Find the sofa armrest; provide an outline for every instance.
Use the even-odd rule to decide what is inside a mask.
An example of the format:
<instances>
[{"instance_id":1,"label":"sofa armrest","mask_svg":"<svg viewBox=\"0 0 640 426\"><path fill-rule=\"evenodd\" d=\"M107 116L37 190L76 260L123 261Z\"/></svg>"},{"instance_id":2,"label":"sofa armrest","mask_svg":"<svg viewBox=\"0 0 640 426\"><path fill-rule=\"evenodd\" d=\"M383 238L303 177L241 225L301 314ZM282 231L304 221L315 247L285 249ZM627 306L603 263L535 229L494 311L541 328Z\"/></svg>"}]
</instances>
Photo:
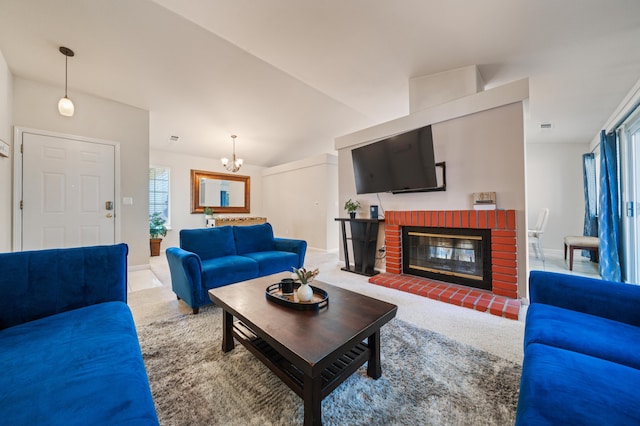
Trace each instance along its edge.
<instances>
[{"instance_id":1,"label":"sofa armrest","mask_svg":"<svg viewBox=\"0 0 640 426\"><path fill-rule=\"evenodd\" d=\"M54 249L5 253L0 254L0 329L75 309L104 302L115 301L127 302L127 260L128 248L126 244L117 245Z\"/></svg>"},{"instance_id":2,"label":"sofa armrest","mask_svg":"<svg viewBox=\"0 0 640 426\"><path fill-rule=\"evenodd\" d=\"M539 271L531 271L529 281L530 299L531 303L542 303L597 316L633 325L640 326L640 286L564 274Z\"/></svg>"},{"instance_id":3,"label":"sofa armrest","mask_svg":"<svg viewBox=\"0 0 640 426\"><path fill-rule=\"evenodd\" d=\"M176 247L170 247L165 251L170 271L172 289L176 295L190 306L195 308L203 304L201 300L202 276L202 266L200 257L195 253Z\"/></svg>"},{"instance_id":4,"label":"sofa armrest","mask_svg":"<svg viewBox=\"0 0 640 426\"><path fill-rule=\"evenodd\" d=\"M298 254L298 264L295 268L300 268L304 266L304 261L306 253L307 244L305 240L290 239L278 238L274 238L275 250L282 251L292 252Z\"/></svg>"}]
</instances>

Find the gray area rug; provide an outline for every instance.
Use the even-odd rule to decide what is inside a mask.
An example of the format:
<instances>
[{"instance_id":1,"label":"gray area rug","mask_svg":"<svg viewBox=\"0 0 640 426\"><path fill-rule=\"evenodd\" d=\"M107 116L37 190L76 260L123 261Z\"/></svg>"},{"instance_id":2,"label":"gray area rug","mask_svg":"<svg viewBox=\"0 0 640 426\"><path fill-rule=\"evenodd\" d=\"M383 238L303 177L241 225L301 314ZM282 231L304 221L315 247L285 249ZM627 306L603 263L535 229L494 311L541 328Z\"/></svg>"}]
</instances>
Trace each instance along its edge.
<instances>
[{"instance_id":1,"label":"gray area rug","mask_svg":"<svg viewBox=\"0 0 640 426\"><path fill-rule=\"evenodd\" d=\"M395 318L381 329L382 378L374 380L366 376L366 364L322 401L323 425L512 425L515 417L521 367L517 364L452 340L442 335L415 326ZM202 308L199 315L186 315L138 327L138 333L158 415L161 425L295 425L303 422L303 401L239 343L233 351L226 354L221 351L221 334L222 310L214 306Z\"/></svg>"}]
</instances>

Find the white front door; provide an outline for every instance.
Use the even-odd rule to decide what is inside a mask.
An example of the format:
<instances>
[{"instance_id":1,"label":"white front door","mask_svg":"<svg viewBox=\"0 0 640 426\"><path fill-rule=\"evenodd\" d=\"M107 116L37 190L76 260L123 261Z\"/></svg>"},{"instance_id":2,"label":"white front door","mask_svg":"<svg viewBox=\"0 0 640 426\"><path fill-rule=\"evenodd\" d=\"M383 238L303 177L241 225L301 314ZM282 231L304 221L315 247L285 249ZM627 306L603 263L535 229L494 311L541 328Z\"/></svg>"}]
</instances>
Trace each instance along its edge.
<instances>
[{"instance_id":1,"label":"white front door","mask_svg":"<svg viewBox=\"0 0 640 426\"><path fill-rule=\"evenodd\" d=\"M22 250L85 246L115 243L115 179L116 147L112 144L77 139L65 137L24 132L22 136L22 189L21 230Z\"/></svg>"}]
</instances>

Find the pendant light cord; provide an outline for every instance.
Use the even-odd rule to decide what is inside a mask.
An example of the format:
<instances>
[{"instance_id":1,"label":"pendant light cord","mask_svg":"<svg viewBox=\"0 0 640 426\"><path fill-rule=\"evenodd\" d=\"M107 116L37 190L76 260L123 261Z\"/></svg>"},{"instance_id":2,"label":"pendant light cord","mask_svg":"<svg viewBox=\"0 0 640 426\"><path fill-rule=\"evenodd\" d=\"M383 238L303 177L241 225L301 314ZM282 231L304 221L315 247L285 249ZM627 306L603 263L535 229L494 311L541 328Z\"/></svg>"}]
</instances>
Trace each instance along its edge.
<instances>
[{"instance_id":1,"label":"pendant light cord","mask_svg":"<svg viewBox=\"0 0 640 426\"><path fill-rule=\"evenodd\" d=\"M68 57L69 56L65 55L65 98L68 97L67 94L68 74Z\"/></svg>"}]
</instances>

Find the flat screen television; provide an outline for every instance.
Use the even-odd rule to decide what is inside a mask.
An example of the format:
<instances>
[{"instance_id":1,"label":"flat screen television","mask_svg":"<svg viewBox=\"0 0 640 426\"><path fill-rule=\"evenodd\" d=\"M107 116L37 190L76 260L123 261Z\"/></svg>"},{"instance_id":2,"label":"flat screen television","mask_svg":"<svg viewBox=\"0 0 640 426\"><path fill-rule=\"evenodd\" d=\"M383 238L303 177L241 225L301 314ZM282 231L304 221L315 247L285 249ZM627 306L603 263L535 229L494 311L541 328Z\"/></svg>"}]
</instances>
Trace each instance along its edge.
<instances>
[{"instance_id":1,"label":"flat screen television","mask_svg":"<svg viewBox=\"0 0 640 426\"><path fill-rule=\"evenodd\" d=\"M436 169L434 157L433 140L431 126L426 126L360 147L352 150L352 156L357 194L388 192L398 193L405 192L417 192L437 187Z\"/></svg>"}]
</instances>

